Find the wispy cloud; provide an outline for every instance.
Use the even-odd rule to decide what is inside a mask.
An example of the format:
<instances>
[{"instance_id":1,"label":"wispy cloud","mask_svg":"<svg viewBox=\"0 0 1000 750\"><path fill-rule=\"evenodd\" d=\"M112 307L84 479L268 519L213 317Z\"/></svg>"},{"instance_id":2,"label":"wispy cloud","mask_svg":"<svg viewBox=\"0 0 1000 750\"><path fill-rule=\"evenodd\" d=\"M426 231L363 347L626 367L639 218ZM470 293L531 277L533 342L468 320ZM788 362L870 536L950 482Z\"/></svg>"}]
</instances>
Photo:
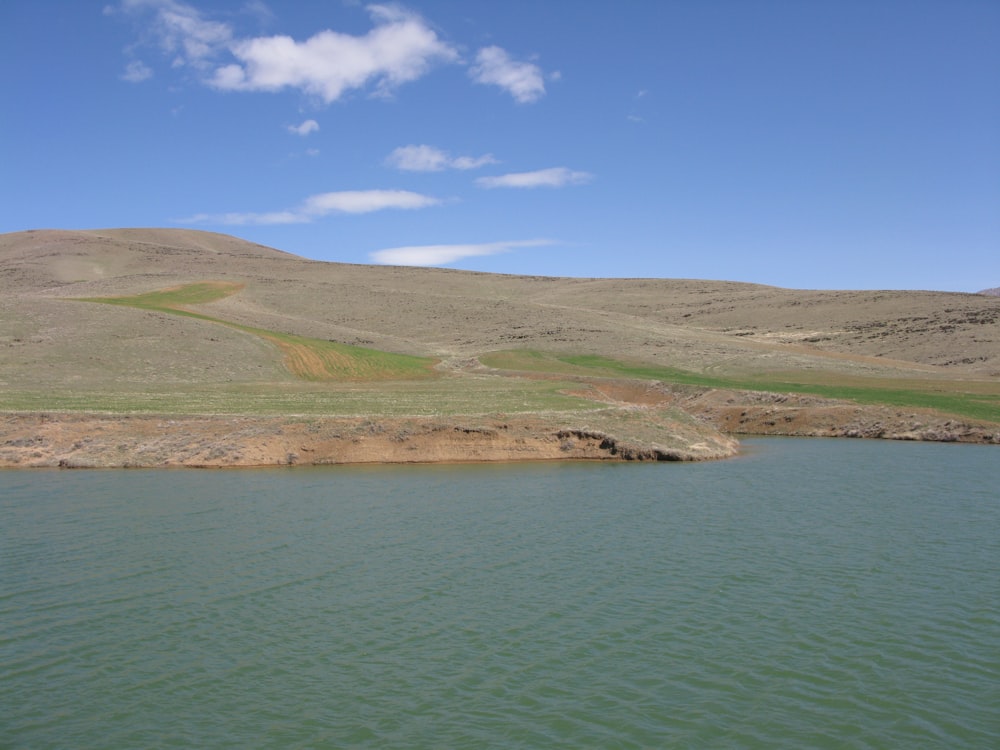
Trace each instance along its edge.
<instances>
[{"instance_id":1,"label":"wispy cloud","mask_svg":"<svg viewBox=\"0 0 1000 750\"><path fill-rule=\"evenodd\" d=\"M320 127L317 121L313 119L308 119L297 125L291 125L287 126L287 130L291 133L301 136L305 136L320 129Z\"/></svg>"},{"instance_id":2,"label":"wispy cloud","mask_svg":"<svg viewBox=\"0 0 1000 750\"><path fill-rule=\"evenodd\" d=\"M330 192L312 196L305 201L304 206L307 213L311 215L324 215L334 212L356 214L367 213L387 209L414 209L423 208L439 204L439 199L413 192L397 190L368 190L366 191L350 191Z\"/></svg>"},{"instance_id":3,"label":"wispy cloud","mask_svg":"<svg viewBox=\"0 0 1000 750\"><path fill-rule=\"evenodd\" d=\"M458 157L453 157L443 150L427 145L410 145L397 148L385 159L386 165L405 171L415 171L424 172L451 169L466 170L478 168L485 165L498 163L496 159L490 154L477 157L462 156Z\"/></svg>"},{"instance_id":4,"label":"wispy cloud","mask_svg":"<svg viewBox=\"0 0 1000 750\"><path fill-rule=\"evenodd\" d=\"M535 64L511 59L507 52L499 46L491 46L478 50L476 64L469 70L469 74L476 83L499 86L507 91L520 103L530 103L542 97L545 93L544 77L540 68Z\"/></svg>"},{"instance_id":5,"label":"wispy cloud","mask_svg":"<svg viewBox=\"0 0 1000 750\"><path fill-rule=\"evenodd\" d=\"M319 194L308 197L296 208L281 211L210 214L204 213L178 220L178 223L193 224L249 225L295 224L307 223L331 214L361 214L390 209L418 209L440 204L440 199L414 192L397 190L367 190L363 191L338 191Z\"/></svg>"},{"instance_id":6,"label":"wispy cloud","mask_svg":"<svg viewBox=\"0 0 1000 750\"><path fill-rule=\"evenodd\" d=\"M278 211L276 212L233 212L217 214L201 213L185 218L177 219L176 222L182 224L201 224L235 226L254 225L274 225L308 223L314 219L296 211Z\"/></svg>"},{"instance_id":7,"label":"wispy cloud","mask_svg":"<svg viewBox=\"0 0 1000 750\"><path fill-rule=\"evenodd\" d=\"M390 265L423 266L435 266L448 264L466 258L494 255L521 248L548 246L557 243L547 239L528 240L474 244L461 244L409 246L390 248L372 252L369 257L376 263Z\"/></svg>"},{"instance_id":8,"label":"wispy cloud","mask_svg":"<svg viewBox=\"0 0 1000 750\"><path fill-rule=\"evenodd\" d=\"M638 123L644 123L646 122L645 118L633 111L626 116L629 122ZM648 96L649 91L646 89L641 89L634 95L634 101L639 102Z\"/></svg>"},{"instance_id":9,"label":"wispy cloud","mask_svg":"<svg viewBox=\"0 0 1000 750\"><path fill-rule=\"evenodd\" d=\"M571 170L565 167L555 167L530 172L512 173L498 176L482 177L476 180L477 185L484 188L519 188L558 187L585 184L593 180L593 175L587 172Z\"/></svg>"},{"instance_id":10,"label":"wispy cloud","mask_svg":"<svg viewBox=\"0 0 1000 750\"><path fill-rule=\"evenodd\" d=\"M268 24L274 21L275 15L263 0L250 0L244 3L239 12L254 17L261 25Z\"/></svg>"},{"instance_id":11,"label":"wispy cloud","mask_svg":"<svg viewBox=\"0 0 1000 750\"><path fill-rule=\"evenodd\" d=\"M173 66L189 65L201 69L211 64L210 59L228 46L234 37L230 24L207 19L195 8L178 0L122 0L121 7L126 13L151 15L151 20L144 24L146 30L154 36L163 50L173 56Z\"/></svg>"},{"instance_id":12,"label":"wispy cloud","mask_svg":"<svg viewBox=\"0 0 1000 750\"><path fill-rule=\"evenodd\" d=\"M124 80L133 83L141 82L150 78L153 76L153 70L142 62L143 61L135 60L129 62L126 66L125 72L120 76Z\"/></svg>"}]
</instances>

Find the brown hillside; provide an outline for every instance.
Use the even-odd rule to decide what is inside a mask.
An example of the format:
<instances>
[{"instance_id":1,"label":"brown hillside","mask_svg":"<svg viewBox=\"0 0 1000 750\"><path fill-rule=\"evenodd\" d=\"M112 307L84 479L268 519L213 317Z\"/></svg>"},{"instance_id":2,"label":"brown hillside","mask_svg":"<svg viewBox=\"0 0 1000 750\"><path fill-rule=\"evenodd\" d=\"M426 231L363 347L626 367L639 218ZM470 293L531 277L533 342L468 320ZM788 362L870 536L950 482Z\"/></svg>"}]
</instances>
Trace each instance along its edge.
<instances>
[{"instance_id":1,"label":"brown hillside","mask_svg":"<svg viewBox=\"0 0 1000 750\"><path fill-rule=\"evenodd\" d=\"M354 265L314 261L224 235L172 228L35 232L0 235L0 466L94 466L243 465L361 461L505 460L513 458L703 459L730 455L737 447L730 434L774 434L1000 442L1000 298L936 292L802 291L731 282L664 279L588 279L511 276L438 269Z\"/></svg>"},{"instance_id":2,"label":"brown hillside","mask_svg":"<svg viewBox=\"0 0 1000 750\"><path fill-rule=\"evenodd\" d=\"M804 291L728 282L663 279L585 279L511 276L436 269L352 265L313 261L223 235L176 229L121 229L84 231L38 231L0 235L0 345L17 349L19 361L34 364L25 371L8 358L1 376L10 382L38 376L38 367L73 361L80 379L100 375L93 358L124 361L133 350L144 350L135 376L186 380L212 370L236 379L277 375L273 353L244 335L182 318L68 302L67 298L136 294L186 283L217 279L246 285L242 292L212 304L213 314L241 324L397 352L445 358L467 358L489 351L517 348L609 355L705 372L752 372L816 369L870 374L992 378L1000 375L1000 300L980 295L937 292ZM92 351L92 339L100 339L102 352Z\"/></svg>"}]
</instances>

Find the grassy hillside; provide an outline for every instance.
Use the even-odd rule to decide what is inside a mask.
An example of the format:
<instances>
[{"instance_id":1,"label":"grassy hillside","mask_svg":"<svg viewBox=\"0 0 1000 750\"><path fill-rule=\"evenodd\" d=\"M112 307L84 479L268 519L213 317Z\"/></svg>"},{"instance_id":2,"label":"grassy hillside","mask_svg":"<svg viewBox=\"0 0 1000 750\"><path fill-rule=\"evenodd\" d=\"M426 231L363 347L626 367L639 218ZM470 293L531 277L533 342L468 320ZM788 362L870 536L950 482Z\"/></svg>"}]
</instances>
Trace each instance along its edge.
<instances>
[{"instance_id":1,"label":"grassy hillside","mask_svg":"<svg viewBox=\"0 0 1000 750\"><path fill-rule=\"evenodd\" d=\"M757 377L727 377L637 363L628 363L597 355L560 356L525 350L490 353L480 358L485 365L505 370L550 373L554 374L647 380L716 389L760 391L774 393L807 394L829 399L847 400L862 404L872 404L936 410L973 419L1000 423L1000 383L985 381L946 382L915 378L904 379L872 378L834 374L817 375L807 372L776 373Z\"/></svg>"},{"instance_id":2,"label":"grassy hillside","mask_svg":"<svg viewBox=\"0 0 1000 750\"><path fill-rule=\"evenodd\" d=\"M929 291L807 291L728 282L663 279L587 279L507 276L448 270L351 265L313 261L223 235L185 230L25 231L0 237L0 409L84 409L167 412L394 414L517 412L594 408L591 402L565 394L582 378L653 380L714 388L800 393L911 408L931 408L963 417L1000 422L1000 298Z\"/></svg>"},{"instance_id":3,"label":"grassy hillside","mask_svg":"<svg viewBox=\"0 0 1000 750\"><path fill-rule=\"evenodd\" d=\"M198 282L130 296L79 298L84 301L115 305L190 317L228 327L254 335L274 345L282 353L284 365L291 375L306 381L377 381L423 379L433 376L434 359L386 352L252 327L231 322L195 311L194 307L217 301L236 293L243 288L242 284L231 282Z\"/></svg>"}]
</instances>

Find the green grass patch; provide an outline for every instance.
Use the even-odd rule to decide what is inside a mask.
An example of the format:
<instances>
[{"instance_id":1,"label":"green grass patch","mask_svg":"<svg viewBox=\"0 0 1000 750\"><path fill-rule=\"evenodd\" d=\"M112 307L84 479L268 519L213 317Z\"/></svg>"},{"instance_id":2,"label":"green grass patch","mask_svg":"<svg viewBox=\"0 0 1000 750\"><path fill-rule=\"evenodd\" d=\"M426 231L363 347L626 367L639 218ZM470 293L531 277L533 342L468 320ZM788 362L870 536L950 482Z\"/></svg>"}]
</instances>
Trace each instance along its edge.
<instances>
[{"instance_id":1,"label":"green grass patch","mask_svg":"<svg viewBox=\"0 0 1000 750\"><path fill-rule=\"evenodd\" d=\"M557 355L531 351L494 352L479 359L489 367L568 375L655 380L666 383L734 390L745 390L813 395L827 398L853 401L862 404L931 409L944 413L989 422L1000 423L1000 383L981 381L960 381L907 379L902 386L899 381L857 377L845 378L833 373L823 377L812 373L800 379L791 374L750 377L734 377L718 376L641 363L631 363L596 355ZM818 378L824 378L827 382L814 382Z\"/></svg>"},{"instance_id":2,"label":"green grass patch","mask_svg":"<svg viewBox=\"0 0 1000 750\"><path fill-rule=\"evenodd\" d=\"M189 317L239 330L259 337L273 344L281 351L286 368L295 376L307 381L373 381L426 379L437 377L434 359L381 351L352 345L252 327L228 321L188 309L187 306L211 303L242 290L243 285L229 282L201 282L131 296L80 298L84 301L122 306Z\"/></svg>"},{"instance_id":3,"label":"green grass patch","mask_svg":"<svg viewBox=\"0 0 1000 750\"><path fill-rule=\"evenodd\" d=\"M87 301L169 312L176 312L176 308L188 305L204 304L220 300L241 290L245 285L231 282L199 282L130 296L82 298Z\"/></svg>"},{"instance_id":4,"label":"green grass patch","mask_svg":"<svg viewBox=\"0 0 1000 750\"><path fill-rule=\"evenodd\" d=\"M673 383L708 387L743 388L746 381L710 376L675 368L641 364L631 364L596 355L559 356L558 360L576 367L600 371L619 377L656 380Z\"/></svg>"},{"instance_id":5,"label":"green grass patch","mask_svg":"<svg viewBox=\"0 0 1000 750\"><path fill-rule=\"evenodd\" d=\"M631 364L598 355L558 355L529 350L516 350L489 353L478 358L483 364L497 369L568 375L656 380L665 382L712 387L739 387L720 385L725 379L673 368L641 364Z\"/></svg>"}]
</instances>

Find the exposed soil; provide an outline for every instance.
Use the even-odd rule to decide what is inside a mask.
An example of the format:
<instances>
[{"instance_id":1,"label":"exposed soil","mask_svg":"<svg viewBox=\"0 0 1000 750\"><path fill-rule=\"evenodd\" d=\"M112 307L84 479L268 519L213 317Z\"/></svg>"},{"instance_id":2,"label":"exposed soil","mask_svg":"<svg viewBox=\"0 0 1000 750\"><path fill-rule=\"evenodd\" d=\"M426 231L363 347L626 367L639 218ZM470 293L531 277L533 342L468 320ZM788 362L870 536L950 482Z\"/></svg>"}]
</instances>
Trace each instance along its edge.
<instances>
[{"instance_id":1,"label":"exposed soil","mask_svg":"<svg viewBox=\"0 0 1000 750\"><path fill-rule=\"evenodd\" d=\"M873 438L885 439L988 444L1000 444L1000 425L978 422L945 416L926 410L860 404L805 395L713 389L639 381L592 380L581 385L578 395L603 400L610 404L632 403L654 408L673 407L695 416L726 435Z\"/></svg>"},{"instance_id":2,"label":"exposed soil","mask_svg":"<svg viewBox=\"0 0 1000 750\"><path fill-rule=\"evenodd\" d=\"M884 406L861 405L806 396L752 392L708 391L698 395L676 395L671 403L699 416L725 433L736 435L755 435L865 438L989 444L1000 444L1000 426L941 416L930 411L910 410Z\"/></svg>"},{"instance_id":3,"label":"exposed soil","mask_svg":"<svg viewBox=\"0 0 1000 750\"><path fill-rule=\"evenodd\" d=\"M665 447L634 440L624 440L580 422L570 422L523 415L474 419L384 418L180 417L63 414L10 414L0 417L0 467L110 468L117 467L236 467L382 463L480 462L573 459L635 461L678 461L716 459L734 455L738 443L703 428L688 433L695 436L680 447Z\"/></svg>"},{"instance_id":4,"label":"exposed soil","mask_svg":"<svg viewBox=\"0 0 1000 750\"><path fill-rule=\"evenodd\" d=\"M307 418L227 416L172 417L71 414L8 414L0 418L0 467L110 468L115 467L232 467L388 463L484 462L549 460L686 461L726 458L738 452L738 443L727 435L756 435L867 438L988 444L1000 444L1000 427L949 418L926 411L860 405L808 396L717 390L643 382L597 381L581 383L578 393L614 405L610 411L571 418L521 415L468 418ZM633 431L637 424L666 430L671 439L668 447ZM634 429L627 438L589 425L594 423ZM673 422L672 413L690 414L701 426Z\"/></svg>"}]
</instances>

